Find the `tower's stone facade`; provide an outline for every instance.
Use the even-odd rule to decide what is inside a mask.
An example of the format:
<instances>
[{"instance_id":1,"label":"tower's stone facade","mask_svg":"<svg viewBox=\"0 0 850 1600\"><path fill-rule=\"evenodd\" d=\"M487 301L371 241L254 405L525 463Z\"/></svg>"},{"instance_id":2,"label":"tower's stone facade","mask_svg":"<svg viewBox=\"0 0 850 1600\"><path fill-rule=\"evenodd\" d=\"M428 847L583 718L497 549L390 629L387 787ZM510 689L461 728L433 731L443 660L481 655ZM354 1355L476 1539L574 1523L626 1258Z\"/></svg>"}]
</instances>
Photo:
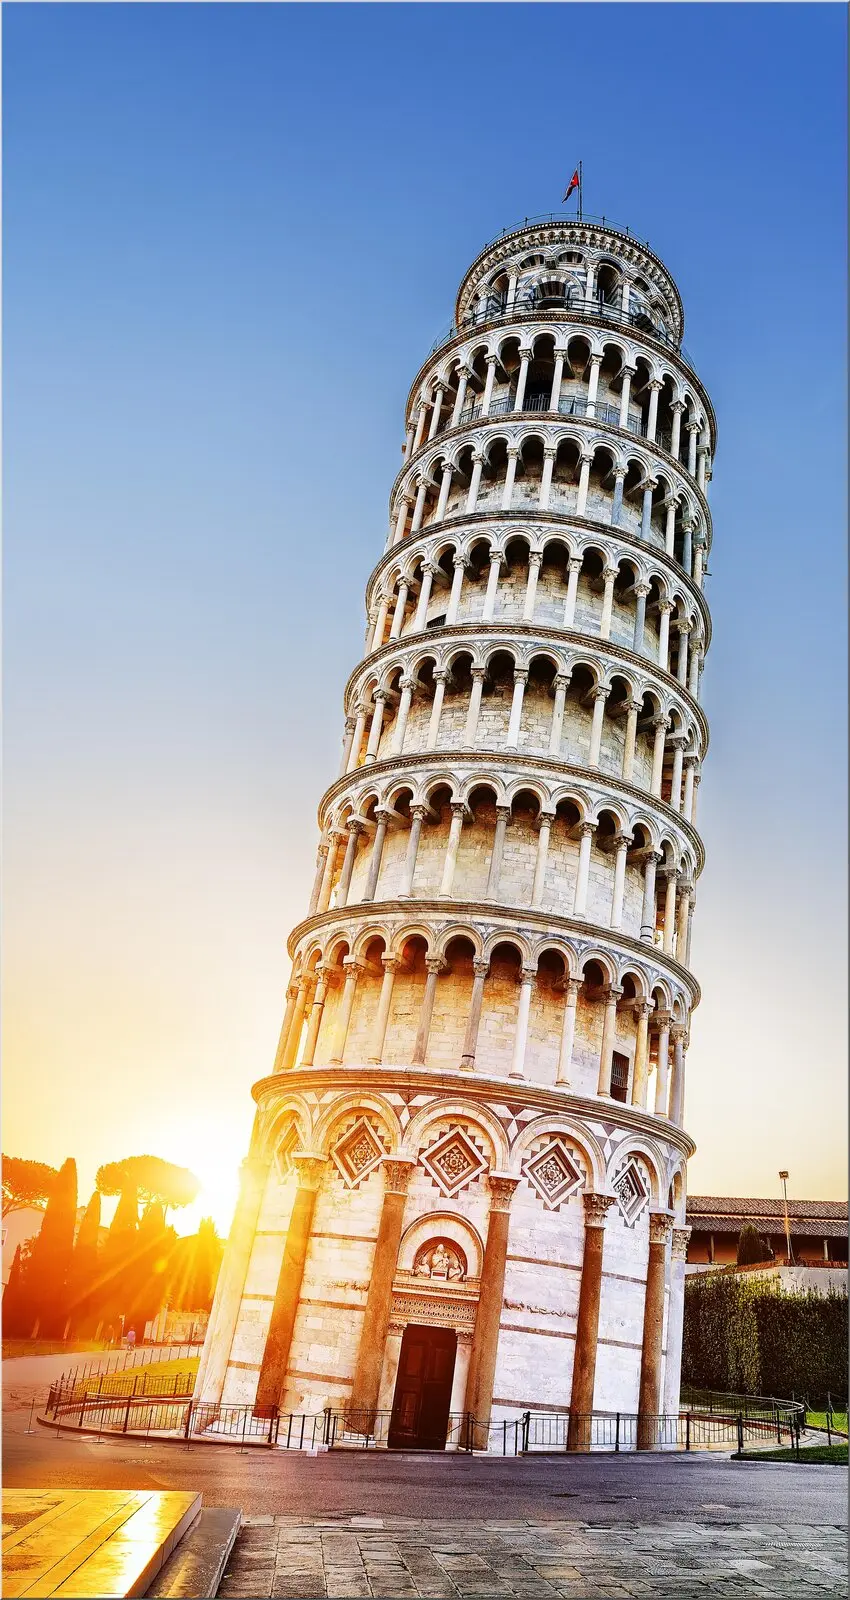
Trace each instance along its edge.
<instances>
[{"instance_id":1,"label":"tower's stone facade","mask_svg":"<svg viewBox=\"0 0 850 1600\"><path fill-rule=\"evenodd\" d=\"M671 276L648 248L607 225L554 220L509 232L483 250L461 282L453 327L419 371L408 398L403 464L391 493L388 543L368 583L366 650L345 688L345 736L339 774L320 802L321 845L310 908L289 939L294 969L274 1072L256 1085L257 1119L198 1380L200 1398L315 1412L328 1405L358 1416L392 1411L396 1439L425 1443L423 1415L472 1412L480 1424L527 1409L573 1412L571 1442L581 1446L581 1417L591 1409L652 1414L677 1407L681 1345L686 1161L694 1146L682 1127L686 1044L699 990L689 963L695 884L703 863L695 800L709 732L698 700L711 623L702 587L712 525L705 494L715 436L711 403L682 352L683 308Z\"/></svg>"}]
</instances>

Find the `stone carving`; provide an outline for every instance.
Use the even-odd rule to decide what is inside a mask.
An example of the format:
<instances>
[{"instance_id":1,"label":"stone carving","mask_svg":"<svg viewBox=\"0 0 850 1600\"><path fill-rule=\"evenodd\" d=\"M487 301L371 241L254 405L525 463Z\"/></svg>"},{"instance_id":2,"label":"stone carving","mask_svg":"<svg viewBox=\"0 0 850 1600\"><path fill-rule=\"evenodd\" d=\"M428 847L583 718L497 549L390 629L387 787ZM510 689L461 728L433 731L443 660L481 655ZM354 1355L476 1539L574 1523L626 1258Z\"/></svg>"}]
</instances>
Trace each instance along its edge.
<instances>
[{"instance_id":1,"label":"stone carving","mask_svg":"<svg viewBox=\"0 0 850 1600\"><path fill-rule=\"evenodd\" d=\"M585 1192L584 1197L585 1228L603 1228L609 1208L615 1203L614 1197L598 1193Z\"/></svg>"},{"instance_id":2,"label":"stone carving","mask_svg":"<svg viewBox=\"0 0 850 1600\"><path fill-rule=\"evenodd\" d=\"M673 1230L672 1236L671 1255L672 1260L686 1261L688 1242L692 1231L690 1227L686 1227Z\"/></svg>"},{"instance_id":3,"label":"stone carving","mask_svg":"<svg viewBox=\"0 0 850 1600\"><path fill-rule=\"evenodd\" d=\"M650 1244L658 1244L665 1245L672 1229L673 1219L671 1212L664 1211L650 1214L650 1227L649 1232Z\"/></svg>"},{"instance_id":4,"label":"stone carving","mask_svg":"<svg viewBox=\"0 0 850 1600\"><path fill-rule=\"evenodd\" d=\"M452 1128L421 1155L421 1162L446 1197L453 1196L486 1170L487 1163L461 1128Z\"/></svg>"},{"instance_id":5,"label":"stone carving","mask_svg":"<svg viewBox=\"0 0 850 1600\"><path fill-rule=\"evenodd\" d=\"M632 1227L649 1201L649 1191L637 1162L631 1159L614 1180L613 1187L619 1208L627 1226Z\"/></svg>"},{"instance_id":6,"label":"stone carving","mask_svg":"<svg viewBox=\"0 0 850 1600\"><path fill-rule=\"evenodd\" d=\"M360 1118L337 1142L331 1153L334 1163L348 1187L356 1187L378 1165L385 1153L384 1148L374 1130L365 1118Z\"/></svg>"},{"instance_id":7,"label":"stone carving","mask_svg":"<svg viewBox=\"0 0 850 1600\"><path fill-rule=\"evenodd\" d=\"M529 1182L548 1209L557 1209L564 1200L579 1187L582 1181L582 1175L560 1138L555 1138L523 1164L523 1171Z\"/></svg>"},{"instance_id":8,"label":"stone carving","mask_svg":"<svg viewBox=\"0 0 850 1600\"><path fill-rule=\"evenodd\" d=\"M448 1239L440 1238L428 1242L420 1248L416 1255L413 1266L413 1273L417 1277L448 1281L463 1281L467 1275L467 1264L465 1256L458 1246Z\"/></svg>"}]
</instances>

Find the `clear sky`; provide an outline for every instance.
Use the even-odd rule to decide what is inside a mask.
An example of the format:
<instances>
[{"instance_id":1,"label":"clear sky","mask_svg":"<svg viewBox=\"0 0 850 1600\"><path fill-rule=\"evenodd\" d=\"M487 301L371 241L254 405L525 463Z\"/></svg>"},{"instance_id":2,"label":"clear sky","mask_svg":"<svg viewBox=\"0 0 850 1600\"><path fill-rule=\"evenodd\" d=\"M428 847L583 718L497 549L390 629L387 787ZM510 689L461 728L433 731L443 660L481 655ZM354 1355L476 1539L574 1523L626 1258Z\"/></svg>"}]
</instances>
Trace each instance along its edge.
<instances>
[{"instance_id":1,"label":"clear sky","mask_svg":"<svg viewBox=\"0 0 850 1600\"><path fill-rule=\"evenodd\" d=\"M709 863L699 884L692 956L705 996L692 1025L686 1122L699 1144L689 1183L695 1193L778 1194L781 1166L796 1197L840 1197L845 1191L845 626L844 471L845 7L837 5L9 5L4 5L6 888L4 1149L54 1162L76 1155L85 1200L100 1162L145 1150L191 1165L207 1185L200 1206L226 1227L253 1113L249 1085L271 1068L283 1008L288 930L305 910L315 863L317 803L339 760L342 684L362 651L364 581L383 547L408 385L451 312L458 279L484 242L502 228L559 205L566 177L584 159L585 206L641 233L671 268L686 301L686 345L715 402L720 434L711 493L716 535L707 589L716 630L703 681L713 735L699 799Z\"/></svg>"}]
</instances>

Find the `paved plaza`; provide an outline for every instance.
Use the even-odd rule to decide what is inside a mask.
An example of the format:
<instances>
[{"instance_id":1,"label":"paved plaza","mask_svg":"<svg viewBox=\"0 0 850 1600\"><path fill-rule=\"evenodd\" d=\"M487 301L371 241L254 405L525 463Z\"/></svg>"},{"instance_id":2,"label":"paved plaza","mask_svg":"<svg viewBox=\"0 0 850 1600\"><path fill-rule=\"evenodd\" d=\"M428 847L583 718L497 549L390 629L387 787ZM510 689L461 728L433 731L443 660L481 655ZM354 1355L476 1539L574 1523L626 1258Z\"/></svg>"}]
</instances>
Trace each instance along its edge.
<instances>
[{"instance_id":1,"label":"paved plaza","mask_svg":"<svg viewBox=\"0 0 850 1600\"><path fill-rule=\"evenodd\" d=\"M789 1528L779 1523L723 1523L716 1520L579 1522L564 1520L537 1522L524 1519L303 1518L254 1516L242 1529L219 1594L223 1597L356 1597L365 1596L434 1598L517 1596L545 1597L718 1596L833 1596L847 1593L845 1540L842 1529L800 1525Z\"/></svg>"}]
</instances>

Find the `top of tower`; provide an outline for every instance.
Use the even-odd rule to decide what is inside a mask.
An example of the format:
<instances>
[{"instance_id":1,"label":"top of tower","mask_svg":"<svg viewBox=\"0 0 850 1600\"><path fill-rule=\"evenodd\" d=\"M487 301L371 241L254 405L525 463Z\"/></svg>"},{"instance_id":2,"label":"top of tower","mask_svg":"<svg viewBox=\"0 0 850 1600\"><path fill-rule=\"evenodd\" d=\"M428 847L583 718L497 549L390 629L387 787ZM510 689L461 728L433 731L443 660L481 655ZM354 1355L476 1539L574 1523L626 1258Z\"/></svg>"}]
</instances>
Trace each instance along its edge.
<instances>
[{"instance_id":1,"label":"top of tower","mask_svg":"<svg viewBox=\"0 0 850 1600\"><path fill-rule=\"evenodd\" d=\"M684 310L678 289L668 270L646 243L602 217L569 218L554 214L524 219L522 225L505 230L483 248L468 269L460 285L455 306L455 324L459 329L481 299L500 294L510 276L515 277L517 301L527 297L537 301L549 290L560 297L573 286L577 296L585 295L588 267L593 268L594 292L607 300L627 279L632 305L646 316L646 330L679 348L684 332Z\"/></svg>"}]
</instances>

